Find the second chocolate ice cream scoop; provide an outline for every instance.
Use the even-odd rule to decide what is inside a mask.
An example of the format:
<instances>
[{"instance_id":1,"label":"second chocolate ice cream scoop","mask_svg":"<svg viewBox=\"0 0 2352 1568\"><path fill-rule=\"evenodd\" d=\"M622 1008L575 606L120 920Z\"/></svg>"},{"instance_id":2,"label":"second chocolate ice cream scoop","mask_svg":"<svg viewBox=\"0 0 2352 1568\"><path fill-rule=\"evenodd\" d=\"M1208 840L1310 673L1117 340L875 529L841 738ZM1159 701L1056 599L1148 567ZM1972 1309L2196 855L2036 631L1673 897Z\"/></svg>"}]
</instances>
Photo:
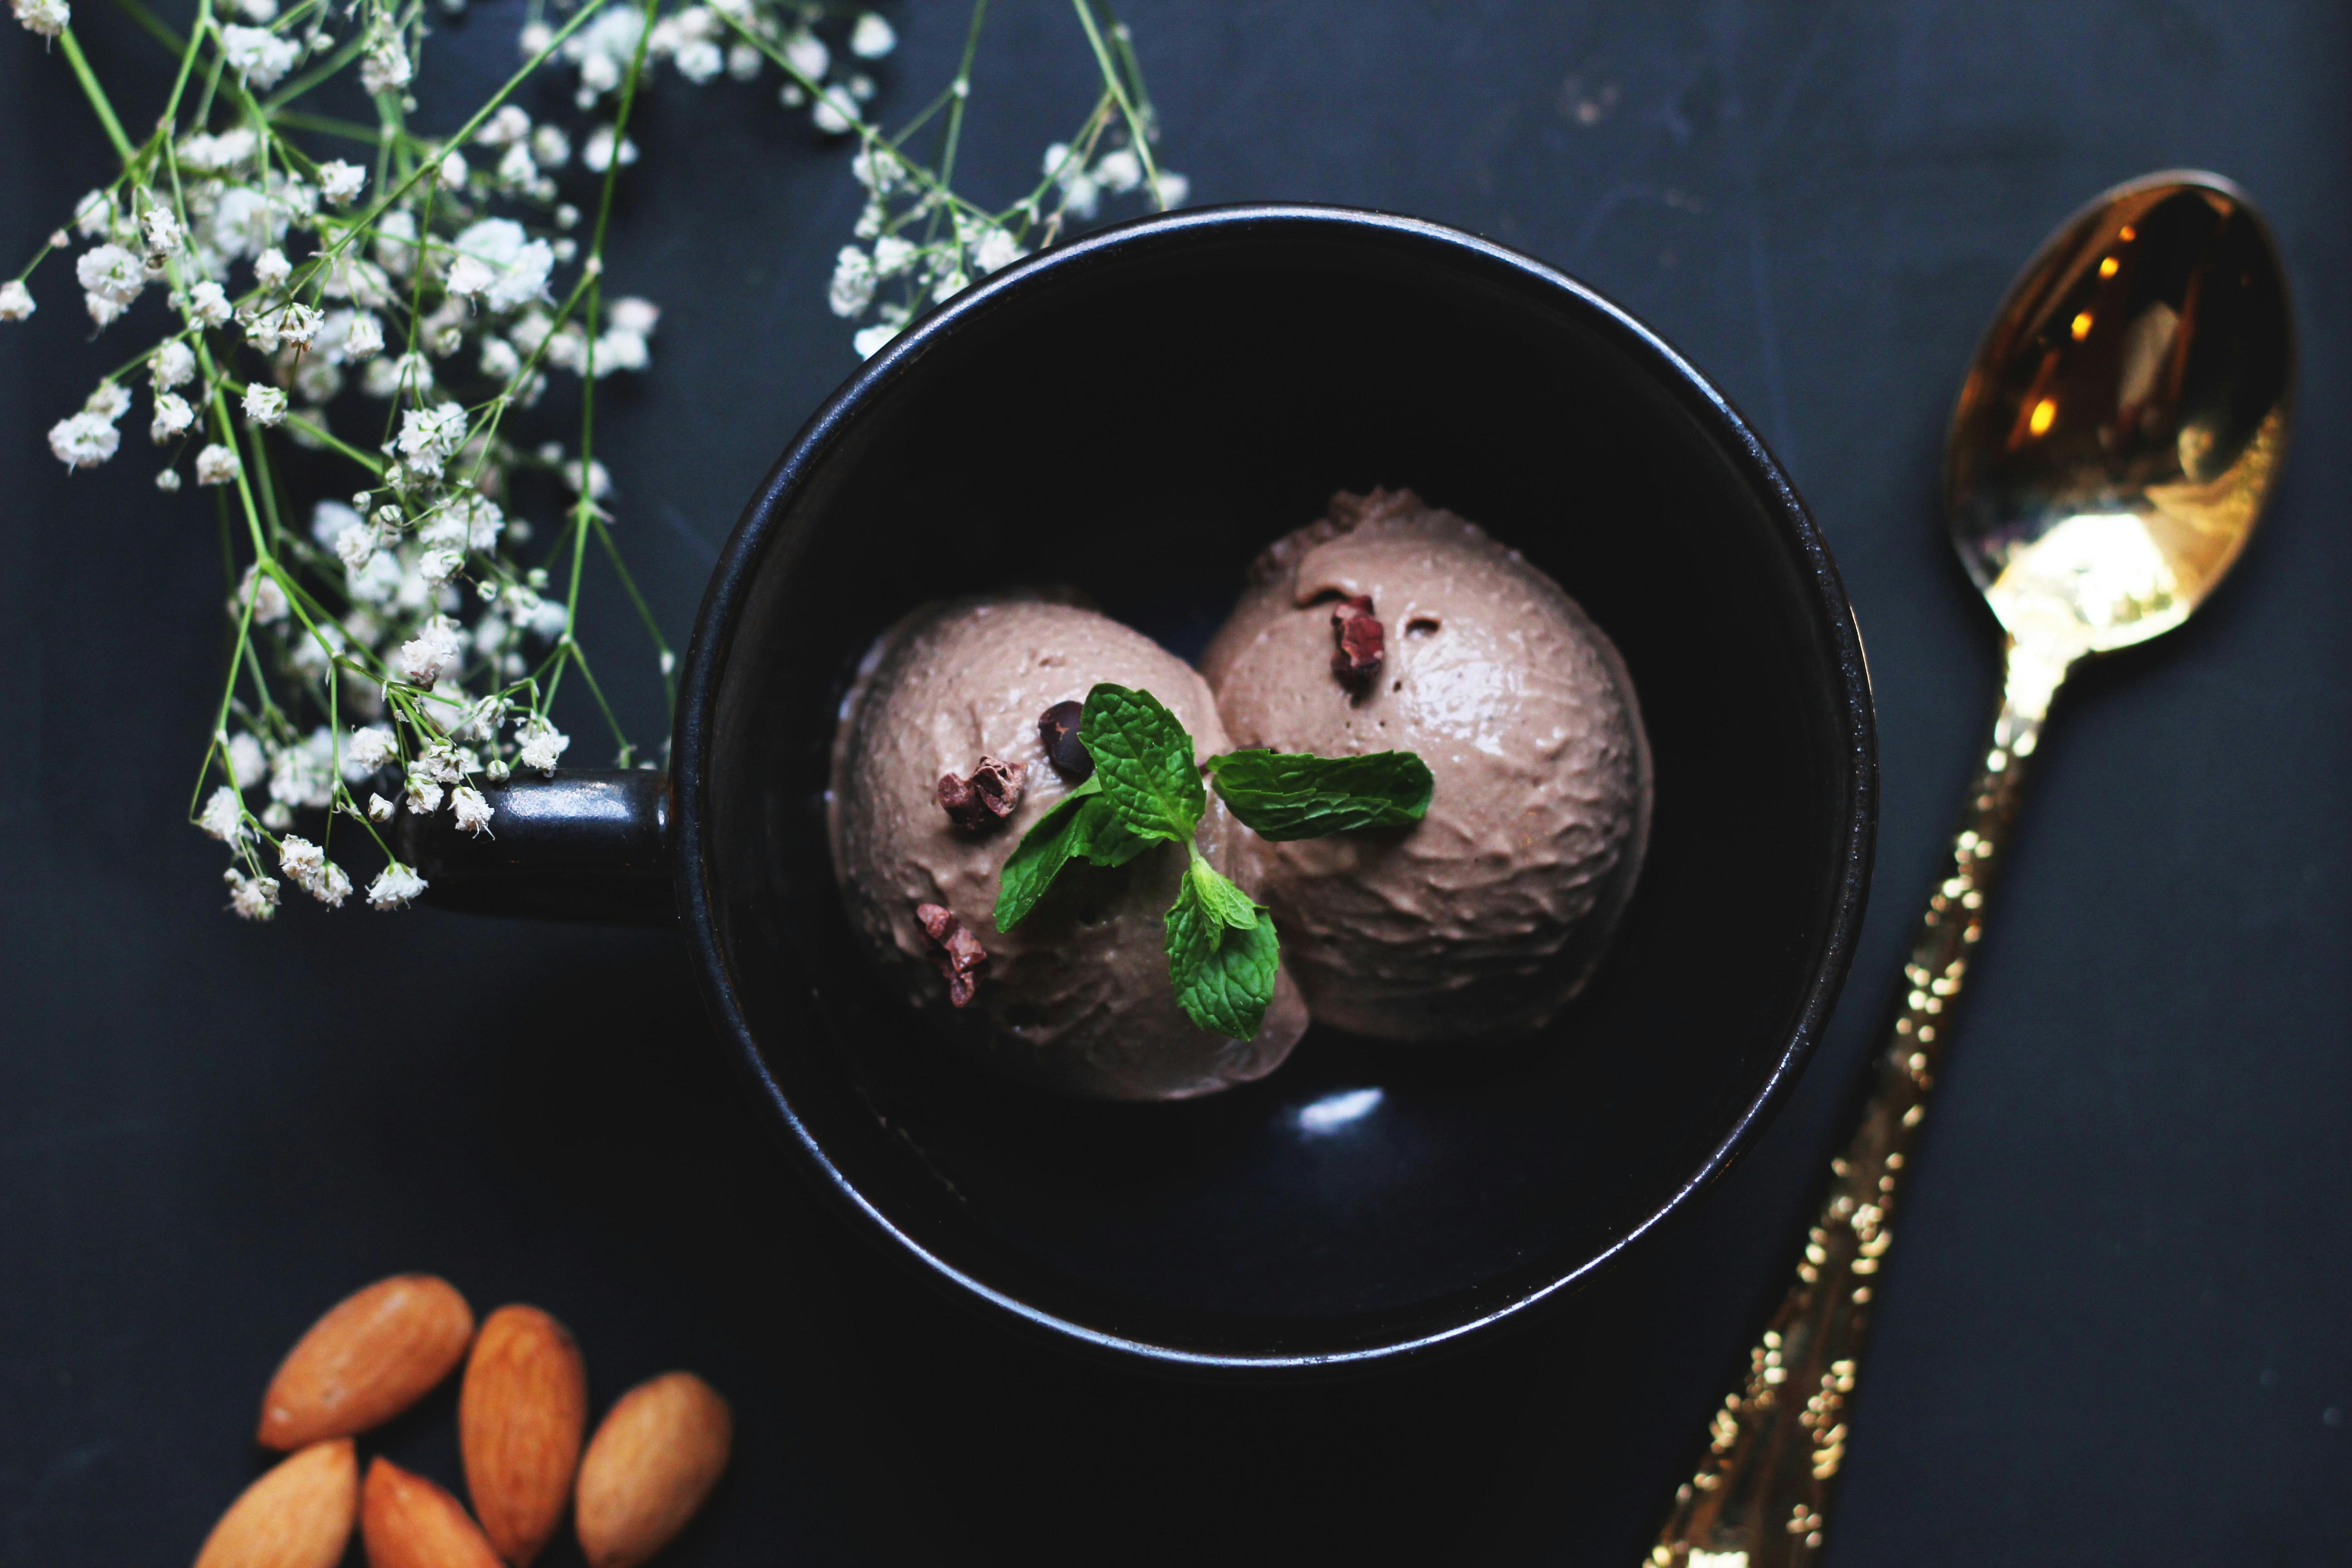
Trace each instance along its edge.
<instances>
[{"instance_id":1,"label":"second chocolate ice cream scoop","mask_svg":"<svg viewBox=\"0 0 2352 1568\"><path fill-rule=\"evenodd\" d=\"M1248 847L1253 877L1279 922L1286 959L1317 1020L1374 1037L1424 1042L1531 1029L1548 1022L1587 983L1629 900L1646 847L1652 804L1652 761L1631 679L1615 646L1554 580L1469 521L1404 491L1336 496L1326 517L1281 539L1259 558L1240 604L1210 647L1202 666L1234 744L1338 756L1402 749L1420 753L1435 780L1428 815L1411 829Z\"/></svg>"}]
</instances>

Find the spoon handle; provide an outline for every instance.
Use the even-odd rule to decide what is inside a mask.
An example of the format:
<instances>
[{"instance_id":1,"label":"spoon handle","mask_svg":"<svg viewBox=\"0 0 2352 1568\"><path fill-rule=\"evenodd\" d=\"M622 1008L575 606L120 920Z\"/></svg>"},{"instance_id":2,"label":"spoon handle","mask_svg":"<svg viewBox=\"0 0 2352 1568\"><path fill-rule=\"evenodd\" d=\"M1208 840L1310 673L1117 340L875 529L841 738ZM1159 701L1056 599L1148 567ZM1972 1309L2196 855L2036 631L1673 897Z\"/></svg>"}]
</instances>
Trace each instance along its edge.
<instances>
[{"instance_id":1,"label":"spoon handle","mask_svg":"<svg viewBox=\"0 0 2352 1568\"><path fill-rule=\"evenodd\" d=\"M1877 1280L1893 1238L1892 1219L1972 953L1983 928L1985 905L2021 797L2023 773L2067 664L2011 643L2007 651L2003 700L1946 868L1921 919L1904 972L1902 1000L1884 1049L1872 1060L1867 1095L1851 1139L1831 1166L1829 1188L1789 1290L1750 1352L1748 1370L1710 1422L1707 1448L1692 1478L1678 1489L1671 1514L1646 1562L1657 1568L1776 1568L1813 1563L1822 1543L1832 1489L1849 1441L1846 1411L1855 1386Z\"/></svg>"}]
</instances>

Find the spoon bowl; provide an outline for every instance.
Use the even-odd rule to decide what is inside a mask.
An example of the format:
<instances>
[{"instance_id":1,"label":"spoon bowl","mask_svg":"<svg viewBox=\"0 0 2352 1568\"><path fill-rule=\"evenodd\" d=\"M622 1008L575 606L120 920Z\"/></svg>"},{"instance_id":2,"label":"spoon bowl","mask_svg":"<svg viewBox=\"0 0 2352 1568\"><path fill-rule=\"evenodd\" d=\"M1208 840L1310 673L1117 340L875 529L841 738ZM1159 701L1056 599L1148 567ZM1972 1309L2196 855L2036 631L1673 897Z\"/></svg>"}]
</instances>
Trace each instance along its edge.
<instances>
[{"instance_id":1,"label":"spoon bowl","mask_svg":"<svg viewBox=\"0 0 2352 1568\"><path fill-rule=\"evenodd\" d=\"M1964 563L2011 637L2065 660L2143 641L2181 624L2233 563L2271 490L2284 447L2293 372L2285 279L2269 230L2238 186L2211 174L2168 171L2128 183L2095 200L2058 231L2026 267L1998 313L1966 381L1950 429L1946 488L1949 527Z\"/></svg>"}]
</instances>

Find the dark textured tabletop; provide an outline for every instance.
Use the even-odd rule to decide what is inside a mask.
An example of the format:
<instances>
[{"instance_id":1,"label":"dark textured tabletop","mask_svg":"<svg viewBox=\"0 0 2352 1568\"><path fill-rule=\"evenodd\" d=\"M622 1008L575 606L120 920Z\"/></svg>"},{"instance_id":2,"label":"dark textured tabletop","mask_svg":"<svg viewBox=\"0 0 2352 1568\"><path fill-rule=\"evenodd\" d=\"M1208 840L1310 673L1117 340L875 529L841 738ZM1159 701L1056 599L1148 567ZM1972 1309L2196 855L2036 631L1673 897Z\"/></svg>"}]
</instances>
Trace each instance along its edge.
<instances>
[{"instance_id":1,"label":"dark textured tabletop","mask_svg":"<svg viewBox=\"0 0 2352 1568\"><path fill-rule=\"evenodd\" d=\"M2045 231L2107 184L2169 164L2218 169L2254 192L2278 230L2299 309L2302 395L2284 486L2236 574L2188 629L2082 678L2053 725L1892 1259L1828 1556L1835 1565L2352 1562L2352 328L2341 283L2352 260L2352 16L2336 0L1580 5L1137 3L1128 13L1195 201L1301 197L1411 212L1481 232L1576 274L1644 319L1727 389L1798 479L1836 551L1868 642L1882 724L1885 806L1869 931L1834 1033L1769 1135L1691 1219L1538 1327L1441 1363L1339 1385L1234 1390L1121 1376L1006 1336L849 1239L776 1151L708 1034L679 941L662 934L299 909L261 930L220 916L219 855L181 820L220 672L218 542L198 498L158 500L141 455L70 479L40 439L110 361L59 285L34 321L0 331L0 1565L182 1562L261 1461L249 1438L260 1385L293 1336L347 1289L401 1268L446 1272L478 1303L538 1301L581 1334L600 1400L656 1370L691 1365L733 1397L741 1436L730 1478L670 1563L1171 1562L1633 1563L1781 1271L1994 696L1995 633L1944 541L1936 496L1939 443L1963 363L2008 279ZM610 397L598 447L620 480L620 528L664 624L682 640L719 542L783 441L855 362L824 288L858 206L845 163L758 90L662 83L616 223L613 277L666 307L650 373ZM1003 200L1089 101L1091 66L1065 5L1003 0L982 58L963 174ZM61 59L0 23L0 268L13 269L109 164ZM951 75L963 7L901 5L884 105L911 106ZM134 120L158 101L160 59L104 0L81 0L78 29ZM449 103L508 63L517 0L491 0L439 37ZM389 1430L386 1452L457 1481L448 1390Z\"/></svg>"}]
</instances>

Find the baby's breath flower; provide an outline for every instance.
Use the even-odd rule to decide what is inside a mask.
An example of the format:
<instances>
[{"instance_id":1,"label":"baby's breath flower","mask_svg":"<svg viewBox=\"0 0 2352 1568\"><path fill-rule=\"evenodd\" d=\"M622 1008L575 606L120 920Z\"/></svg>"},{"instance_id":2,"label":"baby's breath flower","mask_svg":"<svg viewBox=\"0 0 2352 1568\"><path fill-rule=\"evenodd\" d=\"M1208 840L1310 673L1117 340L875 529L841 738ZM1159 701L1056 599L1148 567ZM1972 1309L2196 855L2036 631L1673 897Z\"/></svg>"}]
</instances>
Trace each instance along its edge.
<instances>
[{"instance_id":1,"label":"baby's breath flower","mask_svg":"<svg viewBox=\"0 0 2352 1568\"><path fill-rule=\"evenodd\" d=\"M878 279L875 258L856 246L844 246L838 253L827 299L831 309L836 316L854 317L863 312L872 302Z\"/></svg>"},{"instance_id":2,"label":"baby's breath flower","mask_svg":"<svg viewBox=\"0 0 2352 1568\"><path fill-rule=\"evenodd\" d=\"M523 765L551 774L556 769L559 758L570 744L570 738L556 729L542 716L532 715L517 732L519 745L518 759Z\"/></svg>"},{"instance_id":3,"label":"baby's breath flower","mask_svg":"<svg viewBox=\"0 0 2352 1568\"><path fill-rule=\"evenodd\" d=\"M887 20L876 12L860 13L851 31L848 47L853 54L863 59L878 59L889 54L897 43L895 32Z\"/></svg>"},{"instance_id":4,"label":"baby's breath flower","mask_svg":"<svg viewBox=\"0 0 2352 1568\"><path fill-rule=\"evenodd\" d=\"M275 879L250 876L232 867L224 873L224 879L230 891L229 909L241 918L252 921L267 921L273 917L277 910L280 885Z\"/></svg>"},{"instance_id":5,"label":"baby's breath flower","mask_svg":"<svg viewBox=\"0 0 2352 1568\"><path fill-rule=\"evenodd\" d=\"M349 361L365 360L382 352L384 342L381 321L370 312L354 312L344 331L338 347L339 356Z\"/></svg>"},{"instance_id":6,"label":"baby's breath flower","mask_svg":"<svg viewBox=\"0 0 2352 1568\"><path fill-rule=\"evenodd\" d=\"M195 462L195 477L199 486L226 484L234 480L239 472L239 462L235 453L227 447L218 443L211 443L199 451Z\"/></svg>"},{"instance_id":7,"label":"baby's breath flower","mask_svg":"<svg viewBox=\"0 0 2352 1568\"><path fill-rule=\"evenodd\" d=\"M819 131L831 135L845 134L857 124L859 117L855 100L847 91L829 88L819 96L812 113L812 121Z\"/></svg>"},{"instance_id":8,"label":"baby's breath flower","mask_svg":"<svg viewBox=\"0 0 2352 1568\"><path fill-rule=\"evenodd\" d=\"M186 432L194 423L194 413L190 405L175 393L164 392L156 395L153 418L151 426L151 437L155 444L161 445Z\"/></svg>"},{"instance_id":9,"label":"baby's breath flower","mask_svg":"<svg viewBox=\"0 0 2352 1568\"><path fill-rule=\"evenodd\" d=\"M388 824L397 813L397 804L381 794L372 792L366 810L370 820L379 825Z\"/></svg>"},{"instance_id":10,"label":"baby's breath flower","mask_svg":"<svg viewBox=\"0 0 2352 1568\"><path fill-rule=\"evenodd\" d=\"M48 442L53 454L70 468L94 467L110 458L119 448L120 435L112 422L101 415L86 411L61 419L48 431Z\"/></svg>"},{"instance_id":11,"label":"baby's breath flower","mask_svg":"<svg viewBox=\"0 0 2352 1568\"><path fill-rule=\"evenodd\" d=\"M231 25L219 28L223 58L249 87L265 90L274 86L298 63L301 56L301 46L293 39L282 37L266 28Z\"/></svg>"},{"instance_id":12,"label":"baby's breath flower","mask_svg":"<svg viewBox=\"0 0 2352 1568\"><path fill-rule=\"evenodd\" d=\"M156 473L154 483L157 489L165 493L176 493L182 487L182 479L176 469L168 467Z\"/></svg>"},{"instance_id":13,"label":"baby's breath flower","mask_svg":"<svg viewBox=\"0 0 2352 1568\"><path fill-rule=\"evenodd\" d=\"M131 405L131 393L117 383L106 381L100 384L84 404L84 412L95 414L111 423L119 422Z\"/></svg>"},{"instance_id":14,"label":"baby's breath flower","mask_svg":"<svg viewBox=\"0 0 2352 1568\"><path fill-rule=\"evenodd\" d=\"M227 784L216 787L199 814L198 826L208 835L235 847L251 833L245 817L243 803L236 790Z\"/></svg>"},{"instance_id":15,"label":"baby's breath flower","mask_svg":"<svg viewBox=\"0 0 2352 1568\"><path fill-rule=\"evenodd\" d=\"M445 618L436 616L421 629L417 637L401 646L394 665L407 683L430 689L443 675L454 668L462 658L462 647L454 626Z\"/></svg>"},{"instance_id":16,"label":"baby's breath flower","mask_svg":"<svg viewBox=\"0 0 2352 1568\"><path fill-rule=\"evenodd\" d=\"M812 80L822 80L830 66L830 54L826 46L813 34L803 30L785 42L783 53L793 68Z\"/></svg>"},{"instance_id":17,"label":"baby's breath flower","mask_svg":"<svg viewBox=\"0 0 2352 1568\"><path fill-rule=\"evenodd\" d=\"M471 172L462 153L453 149L446 153L436 168L436 178L442 188L449 190L463 189Z\"/></svg>"},{"instance_id":18,"label":"baby's breath flower","mask_svg":"<svg viewBox=\"0 0 2352 1568\"><path fill-rule=\"evenodd\" d=\"M264 782L268 765L267 754L259 742L250 733L241 731L226 742L225 760L233 781L240 790L257 787Z\"/></svg>"},{"instance_id":19,"label":"baby's breath flower","mask_svg":"<svg viewBox=\"0 0 2352 1568\"><path fill-rule=\"evenodd\" d=\"M321 195L330 203L338 205L346 205L357 197L364 186L367 173L362 166L341 160L334 160L320 166L319 184Z\"/></svg>"},{"instance_id":20,"label":"baby's breath flower","mask_svg":"<svg viewBox=\"0 0 2352 1568\"><path fill-rule=\"evenodd\" d=\"M360 72L362 88L370 96L404 89L414 78L414 68L398 35L390 31L380 31L370 42L362 56Z\"/></svg>"},{"instance_id":21,"label":"baby's breath flower","mask_svg":"<svg viewBox=\"0 0 2352 1568\"><path fill-rule=\"evenodd\" d=\"M495 812L478 790L470 785L460 785L451 793L451 807L457 826L461 830L476 836L487 830Z\"/></svg>"},{"instance_id":22,"label":"baby's breath flower","mask_svg":"<svg viewBox=\"0 0 2352 1568\"><path fill-rule=\"evenodd\" d=\"M0 283L0 321L12 321L27 319L36 311L37 305L26 285L19 279Z\"/></svg>"},{"instance_id":23,"label":"baby's breath flower","mask_svg":"<svg viewBox=\"0 0 2352 1568\"><path fill-rule=\"evenodd\" d=\"M510 219L496 218L475 223L457 236L452 245L457 254L449 268L447 286L451 293L479 298L488 309L501 314L548 296L547 282L553 265L552 250L546 241L529 239L521 226Z\"/></svg>"},{"instance_id":24,"label":"baby's breath flower","mask_svg":"<svg viewBox=\"0 0 2352 1568\"><path fill-rule=\"evenodd\" d=\"M186 342L175 338L163 342L150 361L151 382L159 392L182 386L194 377L196 368L195 355Z\"/></svg>"},{"instance_id":25,"label":"baby's breath flower","mask_svg":"<svg viewBox=\"0 0 2352 1568\"><path fill-rule=\"evenodd\" d=\"M419 572L426 584L436 587L455 578L462 571L465 562L465 553L457 549L443 548L426 551L418 562Z\"/></svg>"},{"instance_id":26,"label":"baby's breath flower","mask_svg":"<svg viewBox=\"0 0 2352 1568\"><path fill-rule=\"evenodd\" d=\"M284 284L291 274L291 264L281 249L274 246L264 249L254 260L253 267L257 282L265 289L275 289Z\"/></svg>"},{"instance_id":27,"label":"baby's breath flower","mask_svg":"<svg viewBox=\"0 0 2352 1568\"><path fill-rule=\"evenodd\" d=\"M13 0L12 10L16 19L28 30L47 37L56 37L70 24L70 8L65 0Z\"/></svg>"},{"instance_id":28,"label":"baby's breath flower","mask_svg":"<svg viewBox=\"0 0 2352 1568\"><path fill-rule=\"evenodd\" d=\"M327 862L320 847L299 836L288 835L279 843L279 869L299 885L320 876Z\"/></svg>"},{"instance_id":29,"label":"baby's breath flower","mask_svg":"<svg viewBox=\"0 0 2352 1568\"><path fill-rule=\"evenodd\" d=\"M167 207L159 205L148 207L141 216L141 226L148 256L159 258L177 250L185 236L176 216Z\"/></svg>"},{"instance_id":30,"label":"baby's breath flower","mask_svg":"<svg viewBox=\"0 0 2352 1568\"><path fill-rule=\"evenodd\" d=\"M410 810L419 815L430 815L441 805L444 793L441 785L431 779L421 775L412 769L404 784L406 801Z\"/></svg>"},{"instance_id":31,"label":"baby's breath flower","mask_svg":"<svg viewBox=\"0 0 2352 1568\"><path fill-rule=\"evenodd\" d=\"M243 397L242 405L246 416L256 424L266 427L277 426L286 417L288 401L285 393L280 388L256 384L247 386Z\"/></svg>"},{"instance_id":32,"label":"baby's breath flower","mask_svg":"<svg viewBox=\"0 0 2352 1568\"><path fill-rule=\"evenodd\" d=\"M414 870L397 861L393 861L369 885L367 899L372 908L388 910L404 907L426 890L428 883Z\"/></svg>"},{"instance_id":33,"label":"baby's breath flower","mask_svg":"<svg viewBox=\"0 0 2352 1568\"><path fill-rule=\"evenodd\" d=\"M376 551L373 531L366 525L354 521L336 537L333 546L339 559L349 573L361 573L368 567Z\"/></svg>"},{"instance_id":34,"label":"baby's breath flower","mask_svg":"<svg viewBox=\"0 0 2352 1568\"><path fill-rule=\"evenodd\" d=\"M639 334L616 329L601 335L596 341L594 362L596 374L600 377L620 370L637 372L645 370L649 365L649 350L645 339Z\"/></svg>"},{"instance_id":35,"label":"baby's breath flower","mask_svg":"<svg viewBox=\"0 0 2352 1568\"><path fill-rule=\"evenodd\" d=\"M650 338L661 315L660 306L641 297L626 296L613 300L607 308L612 328Z\"/></svg>"},{"instance_id":36,"label":"baby's breath flower","mask_svg":"<svg viewBox=\"0 0 2352 1568\"><path fill-rule=\"evenodd\" d=\"M198 282L190 289L182 308L188 320L199 327L216 328L226 323L231 315L231 308L223 287L216 281L206 279Z\"/></svg>"},{"instance_id":37,"label":"baby's breath flower","mask_svg":"<svg viewBox=\"0 0 2352 1568\"><path fill-rule=\"evenodd\" d=\"M257 565L248 567L236 595L233 596L230 606L232 616L241 615L249 597L252 603L254 619L266 625L283 620L289 613L289 604L283 589L274 576L262 574Z\"/></svg>"},{"instance_id":38,"label":"baby's breath flower","mask_svg":"<svg viewBox=\"0 0 2352 1568\"><path fill-rule=\"evenodd\" d=\"M397 759L398 752L396 737L389 728L382 724L353 729L344 747L344 760L350 767L369 774Z\"/></svg>"},{"instance_id":39,"label":"baby's breath flower","mask_svg":"<svg viewBox=\"0 0 2352 1568\"><path fill-rule=\"evenodd\" d=\"M886 323L865 328L854 335L853 347L861 359L869 358L884 347L898 334L899 327Z\"/></svg>"},{"instance_id":40,"label":"baby's breath flower","mask_svg":"<svg viewBox=\"0 0 2352 1568\"><path fill-rule=\"evenodd\" d=\"M122 247L110 242L94 247L76 259L76 276L85 292L91 315L103 327L118 316L143 290L147 280L140 259Z\"/></svg>"},{"instance_id":41,"label":"baby's breath flower","mask_svg":"<svg viewBox=\"0 0 2352 1568\"><path fill-rule=\"evenodd\" d=\"M108 191L93 189L88 192L77 202L74 211L75 230L83 238L94 237L110 233L113 226L114 208L111 195Z\"/></svg>"},{"instance_id":42,"label":"baby's breath flower","mask_svg":"<svg viewBox=\"0 0 2352 1568\"><path fill-rule=\"evenodd\" d=\"M1118 148L1102 155L1095 163L1095 176L1102 188L1113 194L1124 194L1134 189L1142 181L1143 172L1139 158L1131 148Z\"/></svg>"},{"instance_id":43,"label":"baby's breath flower","mask_svg":"<svg viewBox=\"0 0 2352 1568\"><path fill-rule=\"evenodd\" d=\"M603 123L591 132L583 150L583 163L592 173L604 174L613 166L615 153L615 133L613 126ZM618 143L618 162L625 167L637 162L638 151L635 142L623 137Z\"/></svg>"},{"instance_id":44,"label":"baby's breath flower","mask_svg":"<svg viewBox=\"0 0 2352 1568\"><path fill-rule=\"evenodd\" d=\"M339 865L322 858L316 871L310 877L297 879L299 886L330 909L340 909L352 893L352 885L348 875Z\"/></svg>"},{"instance_id":45,"label":"baby's breath flower","mask_svg":"<svg viewBox=\"0 0 2352 1568\"><path fill-rule=\"evenodd\" d=\"M603 500L610 495L612 488L610 474L600 460L591 459L587 468L585 492L590 500ZM561 470L565 484L575 495L583 492L582 466L576 458L564 462Z\"/></svg>"},{"instance_id":46,"label":"baby's breath flower","mask_svg":"<svg viewBox=\"0 0 2352 1568\"><path fill-rule=\"evenodd\" d=\"M477 132L474 140L482 146L501 147L525 142L530 132L532 123L530 114L517 104L509 103L500 107Z\"/></svg>"}]
</instances>

